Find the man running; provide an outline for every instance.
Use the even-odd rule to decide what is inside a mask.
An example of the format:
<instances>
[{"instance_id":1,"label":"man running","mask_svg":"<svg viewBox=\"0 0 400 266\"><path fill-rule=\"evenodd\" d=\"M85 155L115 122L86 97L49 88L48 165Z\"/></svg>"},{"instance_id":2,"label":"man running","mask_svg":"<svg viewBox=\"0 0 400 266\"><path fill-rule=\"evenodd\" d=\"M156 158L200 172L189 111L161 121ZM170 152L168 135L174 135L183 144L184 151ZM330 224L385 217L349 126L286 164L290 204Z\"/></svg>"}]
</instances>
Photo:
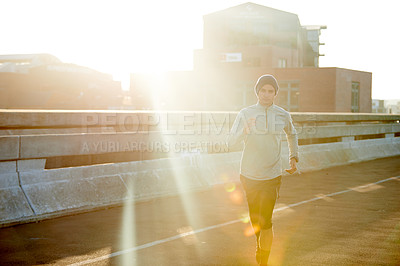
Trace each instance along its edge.
<instances>
[{"instance_id":1,"label":"man running","mask_svg":"<svg viewBox=\"0 0 400 266\"><path fill-rule=\"evenodd\" d=\"M257 262L261 265L267 265L268 260L273 238L272 219L272 214L276 200L279 196L279 191L281 183L282 170L281 153L281 143L282 133L285 132L289 147L289 157L290 169L286 171L292 174L296 171L296 164L298 161L298 142L297 133L295 129L289 112L274 104L279 88L277 81L272 75L263 75L256 81L255 90L258 100L257 104L245 108L240 111L235 120L227 140L227 145L230 147L244 141L244 149L242 154L240 172L240 179L246 195L251 223L256 237L256 256Z\"/></svg>"}]
</instances>

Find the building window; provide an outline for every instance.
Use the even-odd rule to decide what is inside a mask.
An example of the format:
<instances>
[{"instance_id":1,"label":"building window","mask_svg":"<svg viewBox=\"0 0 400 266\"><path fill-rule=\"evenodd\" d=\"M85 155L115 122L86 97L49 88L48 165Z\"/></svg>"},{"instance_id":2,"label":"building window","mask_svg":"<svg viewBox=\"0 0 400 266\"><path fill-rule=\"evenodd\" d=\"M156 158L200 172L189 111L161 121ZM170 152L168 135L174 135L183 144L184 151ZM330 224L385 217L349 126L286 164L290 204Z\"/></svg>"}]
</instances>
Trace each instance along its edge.
<instances>
[{"instance_id":1,"label":"building window","mask_svg":"<svg viewBox=\"0 0 400 266\"><path fill-rule=\"evenodd\" d=\"M277 100L278 105L282 107L288 111L295 112L299 111L299 95L300 97L299 88L299 82L297 81L287 81L283 82L280 82L279 85L280 88L278 93Z\"/></svg>"},{"instance_id":2,"label":"building window","mask_svg":"<svg viewBox=\"0 0 400 266\"><path fill-rule=\"evenodd\" d=\"M282 58L280 60L279 58L278 64L278 68L286 68L287 66L287 60Z\"/></svg>"},{"instance_id":3,"label":"building window","mask_svg":"<svg viewBox=\"0 0 400 266\"><path fill-rule=\"evenodd\" d=\"M359 95L360 83L358 82L352 82L351 95L351 112L359 112Z\"/></svg>"},{"instance_id":4,"label":"building window","mask_svg":"<svg viewBox=\"0 0 400 266\"><path fill-rule=\"evenodd\" d=\"M287 110L288 110L288 90L289 89L280 87L280 89L278 93L277 99L278 103L278 105Z\"/></svg>"}]
</instances>

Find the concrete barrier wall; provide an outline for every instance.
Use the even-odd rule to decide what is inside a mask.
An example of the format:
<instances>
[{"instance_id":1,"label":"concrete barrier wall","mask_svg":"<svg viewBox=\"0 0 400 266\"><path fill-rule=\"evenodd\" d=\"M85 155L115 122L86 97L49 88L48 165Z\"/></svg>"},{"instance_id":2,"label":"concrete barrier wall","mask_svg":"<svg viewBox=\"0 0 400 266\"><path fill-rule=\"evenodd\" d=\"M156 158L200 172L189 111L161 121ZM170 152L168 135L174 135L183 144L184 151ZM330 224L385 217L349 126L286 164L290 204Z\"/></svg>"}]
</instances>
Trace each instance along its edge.
<instances>
[{"instance_id":1,"label":"concrete barrier wall","mask_svg":"<svg viewBox=\"0 0 400 266\"><path fill-rule=\"evenodd\" d=\"M182 127L178 113L174 114L173 127L153 123L147 114L140 116L143 121L148 120L146 132L102 132L110 129L114 131L122 129L114 120L109 120L110 114L90 114L85 118L74 112L70 113L51 114L38 112L31 116L25 114L20 117L14 114L15 121L0 114L0 121L5 121L2 128L12 134L0 137L0 225L5 226L15 223L38 220L74 212L118 204L133 200L142 200L169 195L174 195L190 191L208 188L215 185L238 181L241 152L208 154L195 151L175 151L174 156L162 159L142 161L104 164L54 169L45 169L46 160L56 156L69 156L118 152L127 151L116 147L131 147L132 143L164 141L169 143L186 142L223 142L231 121L227 122L227 113L216 113L211 128L209 122L201 120L205 127L201 126L199 131L194 127ZM354 114L294 114L293 118L297 125L300 140L339 137L342 142L306 145L300 146L300 158L299 169L304 172L322 169L334 166L392 156L400 155L400 126L397 120L400 116ZM83 122L95 124L100 133L87 133L78 128ZM288 167L288 149L284 141L282 156L284 169ZM38 130L47 134L24 134L12 136L16 130L25 131ZM379 135L384 138L356 140L356 136ZM154 126L157 130L164 127L168 131L154 132L149 129ZM130 117L126 114L116 114L115 117ZM229 120L235 117L235 113L228 113ZM106 149L99 147L103 143L109 144ZM32 122L28 126L24 126L27 120ZM36 124L43 128L33 129ZM67 133L70 129L77 133ZM146 129L143 123L140 129ZM45 128L54 125L54 128ZM169 130L175 130L173 134Z\"/></svg>"},{"instance_id":2,"label":"concrete barrier wall","mask_svg":"<svg viewBox=\"0 0 400 266\"><path fill-rule=\"evenodd\" d=\"M169 195L173 195L193 190L208 188L213 185L236 180L240 153L204 155L197 154L182 157L154 160L64 168L47 170L43 168L43 160L27 160L24 167L18 168L16 173L14 164L8 166L3 163L3 171L7 167L9 172L1 176L1 200L3 208L0 222L4 225L10 224L20 221L30 221L49 217L70 211L95 208L101 206L107 206L120 203L126 200L140 200Z\"/></svg>"},{"instance_id":3,"label":"concrete barrier wall","mask_svg":"<svg viewBox=\"0 0 400 266\"><path fill-rule=\"evenodd\" d=\"M0 161L5 160L14 160L19 158L19 147L20 137L18 136L0 136Z\"/></svg>"},{"instance_id":4,"label":"concrete barrier wall","mask_svg":"<svg viewBox=\"0 0 400 266\"><path fill-rule=\"evenodd\" d=\"M2 174L2 195L3 209L1 219L3 226L18 221L27 221L49 217L70 211L85 210L122 203L128 200L142 200L169 195L174 195L195 190L207 189L214 185L239 181L239 165L241 152L219 154L193 154L182 157L143 161L54 169L53 170L21 168L18 173L12 172L13 166L9 166L9 174ZM400 138L387 138L375 140L368 140L301 146L299 169L303 172L318 170L334 166L392 156L400 154ZM284 169L288 167L288 148L284 147L282 155ZM21 187L17 184L19 174Z\"/></svg>"},{"instance_id":5,"label":"concrete barrier wall","mask_svg":"<svg viewBox=\"0 0 400 266\"><path fill-rule=\"evenodd\" d=\"M301 160L299 163L299 167L303 172L318 170L331 167L381 158L399 155L400 153L400 138L385 138L381 139L365 140L333 143L300 146Z\"/></svg>"},{"instance_id":6,"label":"concrete barrier wall","mask_svg":"<svg viewBox=\"0 0 400 266\"><path fill-rule=\"evenodd\" d=\"M195 144L206 143L210 143L223 144L226 137L227 132L211 131L205 134L197 134L191 131L187 132L182 131L173 134L165 132L129 133L93 133L30 135L16 136L4 136L0 137L0 147L3 152L0 156L0 160L24 159L45 158L61 156L100 154L116 152L137 151L142 151L151 144L157 143L160 144L191 143ZM400 124L388 124L376 125L352 125L330 126L309 126L297 127L299 139L325 138L334 137L347 137L380 134L393 134L400 131ZM169 145L167 153L181 153L180 149ZM136 145L141 143L147 145Z\"/></svg>"},{"instance_id":7,"label":"concrete barrier wall","mask_svg":"<svg viewBox=\"0 0 400 266\"><path fill-rule=\"evenodd\" d=\"M0 221L4 222L10 220L20 219L23 217L31 217L35 215L29 204L23 190L20 185L19 180L18 174L16 171L16 161L11 161L9 162L0 162Z\"/></svg>"}]
</instances>

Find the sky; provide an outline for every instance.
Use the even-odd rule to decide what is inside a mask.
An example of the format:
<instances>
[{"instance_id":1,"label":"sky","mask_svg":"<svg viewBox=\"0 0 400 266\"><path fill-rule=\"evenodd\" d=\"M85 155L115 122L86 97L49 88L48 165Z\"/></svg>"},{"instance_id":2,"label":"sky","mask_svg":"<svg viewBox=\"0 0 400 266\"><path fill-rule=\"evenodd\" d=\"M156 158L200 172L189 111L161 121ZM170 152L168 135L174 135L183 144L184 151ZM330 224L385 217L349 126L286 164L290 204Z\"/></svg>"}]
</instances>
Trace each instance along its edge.
<instances>
[{"instance_id":1,"label":"sky","mask_svg":"<svg viewBox=\"0 0 400 266\"><path fill-rule=\"evenodd\" d=\"M50 53L64 62L85 66L113 75L115 80L121 80L125 89L128 85L129 73L140 72L156 72L180 70L193 70L193 50L203 48L203 15L245 3L247 1L209 0L194 1L184 0L144 0L140 1L132 0L95 0L0 0L1 17L0 54ZM326 55L320 58L320 67L337 67L372 72L372 99L400 99L400 82L397 81L398 69L396 62L400 63L399 38L400 17L396 1L386 0L377 1L361 0L261 0L250 2L297 14L302 25L326 25L327 29L322 31L320 39L325 45L320 47L320 53Z\"/></svg>"}]
</instances>

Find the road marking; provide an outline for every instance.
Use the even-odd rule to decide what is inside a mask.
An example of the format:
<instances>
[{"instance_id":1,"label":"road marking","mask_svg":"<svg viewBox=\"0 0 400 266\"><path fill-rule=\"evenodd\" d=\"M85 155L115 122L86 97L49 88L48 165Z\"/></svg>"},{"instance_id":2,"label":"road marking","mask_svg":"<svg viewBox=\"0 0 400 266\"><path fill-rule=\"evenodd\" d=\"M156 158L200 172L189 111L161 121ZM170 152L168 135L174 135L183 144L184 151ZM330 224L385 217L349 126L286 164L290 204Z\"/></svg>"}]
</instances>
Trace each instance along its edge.
<instances>
[{"instance_id":1,"label":"road marking","mask_svg":"<svg viewBox=\"0 0 400 266\"><path fill-rule=\"evenodd\" d=\"M203 232L233 224L235 223L242 222L242 219L239 219L231 221L211 226L183 233L170 237L148 243L131 248L116 252L106 255L83 261L69 265L77 266L84 265L94 263L114 257L118 256L143 249L151 247L181 238ZM273 213L277 212L311 202L323 199L327 197L331 197L360 189L366 188L374 185L392 180L399 180L400 176L395 176L397 177L392 177L375 182L364 185L359 186L345 190L324 195L319 196L308 200L306 200L275 209L274 209Z\"/></svg>"}]
</instances>

